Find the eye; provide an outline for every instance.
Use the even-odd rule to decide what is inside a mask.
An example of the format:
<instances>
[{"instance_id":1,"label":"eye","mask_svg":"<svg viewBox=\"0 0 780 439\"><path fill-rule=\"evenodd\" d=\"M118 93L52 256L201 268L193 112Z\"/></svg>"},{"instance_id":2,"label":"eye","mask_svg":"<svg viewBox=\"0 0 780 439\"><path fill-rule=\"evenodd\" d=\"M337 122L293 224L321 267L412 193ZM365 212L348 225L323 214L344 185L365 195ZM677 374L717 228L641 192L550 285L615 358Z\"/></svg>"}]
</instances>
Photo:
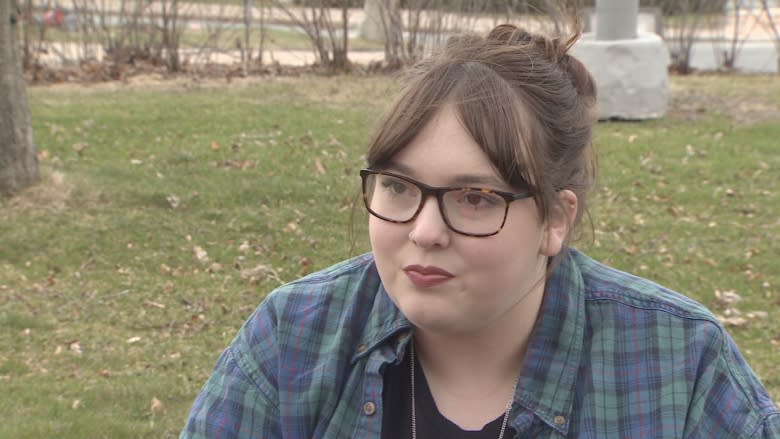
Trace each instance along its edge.
<instances>
[{"instance_id":1,"label":"eye","mask_svg":"<svg viewBox=\"0 0 780 439\"><path fill-rule=\"evenodd\" d=\"M414 188L412 184L400 179L387 176L382 176L380 182L381 186L385 191L389 192L394 195L402 195L408 192L413 192Z\"/></svg>"},{"instance_id":2,"label":"eye","mask_svg":"<svg viewBox=\"0 0 780 439\"><path fill-rule=\"evenodd\" d=\"M501 205L503 200L502 198L493 193L479 190L462 190L457 199L460 204L473 209L488 209Z\"/></svg>"}]
</instances>

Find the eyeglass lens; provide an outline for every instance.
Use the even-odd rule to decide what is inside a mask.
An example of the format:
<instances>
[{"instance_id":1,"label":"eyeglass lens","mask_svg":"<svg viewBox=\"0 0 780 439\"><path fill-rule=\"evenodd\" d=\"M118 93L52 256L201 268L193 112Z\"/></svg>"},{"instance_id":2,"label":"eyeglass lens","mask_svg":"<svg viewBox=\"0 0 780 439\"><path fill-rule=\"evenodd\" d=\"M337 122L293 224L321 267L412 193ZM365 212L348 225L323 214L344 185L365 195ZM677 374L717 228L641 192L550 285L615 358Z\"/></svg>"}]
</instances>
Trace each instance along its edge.
<instances>
[{"instance_id":1,"label":"eyeglass lens","mask_svg":"<svg viewBox=\"0 0 780 439\"><path fill-rule=\"evenodd\" d=\"M496 233L501 227L505 218L507 203L505 199L489 190L476 188L452 188L432 192L437 194L440 212L450 228L457 232L472 235L488 235ZM364 179L365 204L369 211L379 218L394 222L404 223L413 220L420 210L429 191L410 179L406 179L383 173L366 173Z\"/></svg>"}]
</instances>

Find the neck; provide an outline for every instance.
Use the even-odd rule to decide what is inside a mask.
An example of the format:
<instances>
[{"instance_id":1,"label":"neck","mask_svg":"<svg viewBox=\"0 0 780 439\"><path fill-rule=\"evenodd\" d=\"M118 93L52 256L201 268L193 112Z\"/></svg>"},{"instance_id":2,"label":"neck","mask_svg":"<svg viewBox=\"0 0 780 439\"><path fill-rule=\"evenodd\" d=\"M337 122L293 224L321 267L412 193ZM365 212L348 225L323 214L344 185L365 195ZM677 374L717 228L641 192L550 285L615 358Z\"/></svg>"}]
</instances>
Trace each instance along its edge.
<instances>
[{"instance_id":1,"label":"neck","mask_svg":"<svg viewBox=\"0 0 780 439\"><path fill-rule=\"evenodd\" d=\"M484 377L511 381L517 376L542 303L544 287L543 281L537 288L516 304L506 313L494 322L478 330L466 333L446 333L430 331L423 328L416 328L414 336L417 349L417 355L428 374L437 376L444 380L458 382L465 378L473 382L475 378Z\"/></svg>"}]
</instances>

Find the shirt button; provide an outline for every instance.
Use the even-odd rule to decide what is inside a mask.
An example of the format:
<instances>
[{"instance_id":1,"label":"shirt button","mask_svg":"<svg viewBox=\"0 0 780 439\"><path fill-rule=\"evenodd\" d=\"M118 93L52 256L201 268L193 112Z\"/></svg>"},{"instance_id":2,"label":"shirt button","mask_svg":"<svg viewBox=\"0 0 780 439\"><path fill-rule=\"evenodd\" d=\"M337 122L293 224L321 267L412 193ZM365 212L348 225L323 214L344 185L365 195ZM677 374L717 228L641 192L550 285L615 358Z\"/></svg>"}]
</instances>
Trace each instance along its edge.
<instances>
[{"instance_id":1,"label":"shirt button","mask_svg":"<svg viewBox=\"0 0 780 439\"><path fill-rule=\"evenodd\" d=\"M559 415L554 417L553 421L556 425L560 426L566 423L566 418L562 416Z\"/></svg>"},{"instance_id":2,"label":"shirt button","mask_svg":"<svg viewBox=\"0 0 780 439\"><path fill-rule=\"evenodd\" d=\"M374 403L372 402L366 402L363 406L363 410L364 414L370 416L374 415L376 411L376 407Z\"/></svg>"}]
</instances>

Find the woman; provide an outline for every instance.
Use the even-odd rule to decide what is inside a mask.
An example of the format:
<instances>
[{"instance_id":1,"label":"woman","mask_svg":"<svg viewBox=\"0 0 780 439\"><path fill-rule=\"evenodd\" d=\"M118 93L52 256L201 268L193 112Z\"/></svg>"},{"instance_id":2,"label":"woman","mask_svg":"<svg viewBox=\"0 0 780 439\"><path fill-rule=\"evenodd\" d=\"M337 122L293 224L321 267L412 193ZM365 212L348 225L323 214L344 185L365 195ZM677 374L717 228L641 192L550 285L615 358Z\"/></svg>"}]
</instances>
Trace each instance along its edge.
<instances>
[{"instance_id":1,"label":"woman","mask_svg":"<svg viewBox=\"0 0 780 439\"><path fill-rule=\"evenodd\" d=\"M373 138L361 176L372 251L282 287L267 297L224 353L197 399L182 437L332 438L689 437L780 437L780 413L719 322L703 306L651 282L609 268L568 247L569 238L582 216L595 171L591 140L596 89L584 66L566 53L573 41L545 40L504 24L484 38L468 35L452 39L439 54L418 64Z\"/></svg>"}]
</instances>

